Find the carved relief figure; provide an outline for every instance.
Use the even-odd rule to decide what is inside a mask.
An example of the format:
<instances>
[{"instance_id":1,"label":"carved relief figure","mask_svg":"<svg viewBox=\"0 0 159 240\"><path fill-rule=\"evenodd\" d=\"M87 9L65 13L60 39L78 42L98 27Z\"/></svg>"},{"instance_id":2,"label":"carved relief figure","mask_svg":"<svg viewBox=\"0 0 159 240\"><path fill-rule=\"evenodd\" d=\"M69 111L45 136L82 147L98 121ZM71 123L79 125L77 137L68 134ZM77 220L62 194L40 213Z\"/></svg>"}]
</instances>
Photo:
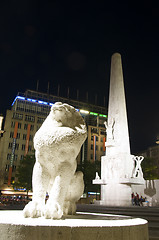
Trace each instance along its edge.
<instances>
[{"instance_id":1,"label":"carved relief figure","mask_svg":"<svg viewBox=\"0 0 159 240\"><path fill-rule=\"evenodd\" d=\"M133 159L135 162L135 167L133 175L134 178L139 177L143 178L143 174L141 166L141 162L143 161L144 157L142 156L134 156Z\"/></svg>"}]
</instances>

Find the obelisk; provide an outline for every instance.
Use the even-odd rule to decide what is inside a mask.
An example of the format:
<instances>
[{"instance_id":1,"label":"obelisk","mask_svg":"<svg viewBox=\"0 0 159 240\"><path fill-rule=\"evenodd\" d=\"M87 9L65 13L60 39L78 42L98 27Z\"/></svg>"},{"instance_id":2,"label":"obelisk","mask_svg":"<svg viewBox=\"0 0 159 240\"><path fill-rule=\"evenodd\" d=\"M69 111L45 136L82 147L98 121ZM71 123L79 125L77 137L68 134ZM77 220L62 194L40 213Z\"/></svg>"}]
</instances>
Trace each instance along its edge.
<instances>
[{"instance_id":1,"label":"obelisk","mask_svg":"<svg viewBox=\"0 0 159 240\"><path fill-rule=\"evenodd\" d=\"M114 149L113 147L109 147L109 143L111 146L111 142L115 144L115 153L125 153L130 154L129 134L128 131L127 115L126 106L125 95L123 77L122 67L121 56L119 53L115 53L112 57L111 62L111 72L110 79L109 100L108 112L107 131L107 140L106 145L108 146L106 149L106 155L110 155L114 154Z\"/></svg>"},{"instance_id":2,"label":"obelisk","mask_svg":"<svg viewBox=\"0 0 159 240\"><path fill-rule=\"evenodd\" d=\"M109 92L108 117L106 124L106 131L107 135L106 146L106 155L102 157L101 163L102 167L101 177L106 185L102 185L102 199L106 205L120 206L125 205L131 205L131 187L129 184L129 180L132 176L134 165L133 157L130 153L130 149L128 128L127 115L125 95L124 86L122 66L121 55L118 53L114 53L111 59L110 87ZM126 179L127 184L124 183Z\"/></svg>"},{"instance_id":3,"label":"obelisk","mask_svg":"<svg viewBox=\"0 0 159 240\"><path fill-rule=\"evenodd\" d=\"M110 88L109 91L108 118L107 122L105 122L106 130L106 143L105 141L106 151L105 156L101 156L101 180L99 177L93 180L93 184L101 184L101 199L100 204L110 206L131 206L131 191L132 193L131 185L140 185L145 183L143 176L141 165L143 158L142 156L137 156L131 155L130 150L129 135L128 128L127 115L125 94L124 85L122 66L121 55L118 53L114 53L111 59Z\"/></svg>"}]
</instances>

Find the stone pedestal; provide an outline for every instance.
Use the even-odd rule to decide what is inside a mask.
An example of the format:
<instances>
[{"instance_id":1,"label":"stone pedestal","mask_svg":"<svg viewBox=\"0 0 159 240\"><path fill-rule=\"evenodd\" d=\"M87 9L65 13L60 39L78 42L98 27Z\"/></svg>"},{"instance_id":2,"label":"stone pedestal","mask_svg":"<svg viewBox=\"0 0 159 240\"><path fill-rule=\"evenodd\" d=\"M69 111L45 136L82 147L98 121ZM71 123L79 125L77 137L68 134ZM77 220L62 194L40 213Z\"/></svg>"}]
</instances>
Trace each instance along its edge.
<instances>
[{"instance_id":1,"label":"stone pedestal","mask_svg":"<svg viewBox=\"0 0 159 240\"><path fill-rule=\"evenodd\" d=\"M147 221L139 218L134 218L123 216L114 215L106 214L84 213L77 213L77 215L67 217L63 219L59 220L55 220L40 218L24 218L21 211L0 211L0 239L17 240L53 240L91 240L96 240L98 239L103 240L107 239L112 240L148 240L148 230Z\"/></svg>"}]
</instances>

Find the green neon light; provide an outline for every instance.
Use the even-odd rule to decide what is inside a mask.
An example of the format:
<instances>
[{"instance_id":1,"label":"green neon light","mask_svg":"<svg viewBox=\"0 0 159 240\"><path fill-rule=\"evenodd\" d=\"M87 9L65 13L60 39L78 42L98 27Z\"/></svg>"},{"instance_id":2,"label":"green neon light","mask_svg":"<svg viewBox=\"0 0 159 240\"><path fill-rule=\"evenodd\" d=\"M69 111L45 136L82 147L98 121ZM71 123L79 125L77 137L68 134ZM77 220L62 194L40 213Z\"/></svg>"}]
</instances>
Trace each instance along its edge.
<instances>
[{"instance_id":1,"label":"green neon light","mask_svg":"<svg viewBox=\"0 0 159 240\"><path fill-rule=\"evenodd\" d=\"M90 115L93 115L98 116L98 113L90 112Z\"/></svg>"},{"instance_id":2,"label":"green neon light","mask_svg":"<svg viewBox=\"0 0 159 240\"><path fill-rule=\"evenodd\" d=\"M107 118L107 115L101 114L99 114L99 116Z\"/></svg>"}]
</instances>

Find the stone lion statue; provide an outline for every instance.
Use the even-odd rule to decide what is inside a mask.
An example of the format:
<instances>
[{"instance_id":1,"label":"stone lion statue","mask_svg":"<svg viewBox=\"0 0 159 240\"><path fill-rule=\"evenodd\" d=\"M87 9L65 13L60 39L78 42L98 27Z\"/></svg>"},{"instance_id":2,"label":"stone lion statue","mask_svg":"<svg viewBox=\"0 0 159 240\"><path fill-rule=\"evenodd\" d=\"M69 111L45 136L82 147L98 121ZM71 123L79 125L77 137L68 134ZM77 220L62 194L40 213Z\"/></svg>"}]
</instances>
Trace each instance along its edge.
<instances>
[{"instance_id":1,"label":"stone lion statue","mask_svg":"<svg viewBox=\"0 0 159 240\"><path fill-rule=\"evenodd\" d=\"M75 109L75 108L65 103L57 102L52 107L50 113L40 128L36 133L34 139L34 145L36 158L36 162L34 166L32 179L33 189L33 194L32 201L28 204L26 206L23 211L24 217L38 217L43 216L46 218L59 219L64 215L71 214L75 214L76 210L76 206L75 204L79 199L83 193L84 189L83 174L82 172L76 172L77 164L76 158L87 136L87 131L85 123L82 117ZM46 204L45 203L46 191L50 194Z\"/></svg>"}]
</instances>

